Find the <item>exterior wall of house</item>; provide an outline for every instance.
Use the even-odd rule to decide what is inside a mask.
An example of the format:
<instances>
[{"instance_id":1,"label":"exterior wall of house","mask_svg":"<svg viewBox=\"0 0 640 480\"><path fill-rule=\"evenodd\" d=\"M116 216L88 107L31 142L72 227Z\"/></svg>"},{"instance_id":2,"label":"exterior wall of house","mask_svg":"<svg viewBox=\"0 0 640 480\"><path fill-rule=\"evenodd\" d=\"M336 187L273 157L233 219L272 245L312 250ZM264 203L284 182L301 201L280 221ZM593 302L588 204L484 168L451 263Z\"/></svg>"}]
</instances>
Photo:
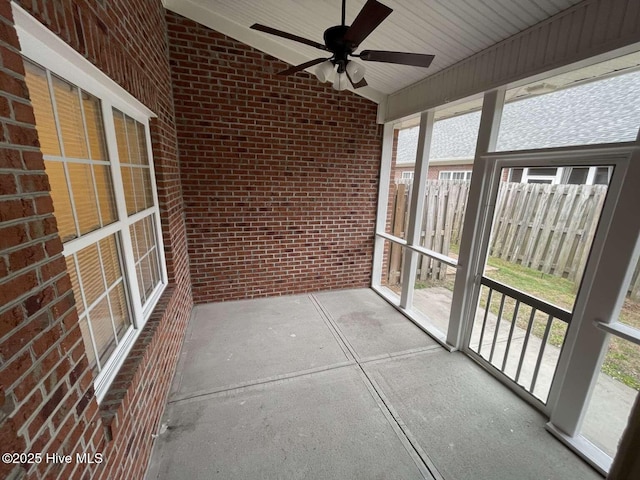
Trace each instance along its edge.
<instances>
[{"instance_id":1,"label":"exterior wall of house","mask_svg":"<svg viewBox=\"0 0 640 480\"><path fill-rule=\"evenodd\" d=\"M170 283L100 407L93 393L93 374L88 364L78 322L78 316L57 230L49 188L28 91L24 81L24 69L9 0L0 0L0 443L3 452L54 454L102 453L102 464L38 462L17 464L0 463L0 478L63 478L122 479L143 478L153 440L166 399L191 307L190 283L182 204L164 11L159 0L61 1L46 0L18 2L43 24L159 115L150 125Z\"/></svg>"},{"instance_id":2,"label":"exterior wall of house","mask_svg":"<svg viewBox=\"0 0 640 480\"><path fill-rule=\"evenodd\" d=\"M287 64L174 13L168 13L169 39L192 282L195 302L208 302L370 285L382 132L382 127L376 124L377 105L350 92L337 92L304 71L290 77L275 77L272 73L287 68Z\"/></svg>"}]
</instances>

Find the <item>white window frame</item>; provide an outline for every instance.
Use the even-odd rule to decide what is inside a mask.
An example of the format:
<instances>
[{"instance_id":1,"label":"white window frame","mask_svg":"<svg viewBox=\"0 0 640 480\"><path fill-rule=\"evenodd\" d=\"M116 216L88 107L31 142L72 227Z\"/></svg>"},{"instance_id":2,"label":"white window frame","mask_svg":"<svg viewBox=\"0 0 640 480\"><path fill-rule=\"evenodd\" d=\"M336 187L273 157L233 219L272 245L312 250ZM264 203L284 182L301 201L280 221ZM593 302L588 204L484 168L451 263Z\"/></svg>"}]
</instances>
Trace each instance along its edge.
<instances>
[{"instance_id":1,"label":"white window frame","mask_svg":"<svg viewBox=\"0 0 640 480\"><path fill-rule=\"evenodd\" d=\"M412 171L405 171L401 172L401 179L404 180L413 180L414 176L414 172Z\"/></svg>"},{"instance_id":2,"label":"white window frame","mask_svg":"<svg viewBox=\"0 0 640 480\"><path fill-rule=\"evenodd\" d=\"M143 104L107 76L20 7L11 2L15 24L24 57L38 64L90 94L100 99L104 126L105 140L110 161L117 215L117 221L65 243L63 253L66 257L113 234L118 234L122 255L123 271L132 324L100 372L94 379L94 388L98 403L102 400L153 310L168 282L162 235L149 125L149 119L157 116ZM113 107L144 125L151 179L153 206L129 216L127 212L112 111ZM140 299L130 231L130 226L149 215L153 216L160 273L160 281L143 306Z\"/></svg>"},{"instance_id":3,"label":"white window frame","mask_svg":"<svg viewBox=\"0 0 640 480\"><path fill-rule=\"evenodd\" d=\"M444 170L439 172L438 177L439 180L457 180L470 181L472 173L472 170ZM461 179L454 179L453 176L457 174L463 174L465 178Z\"/></svg>"},{"instance_id":4,"label":"white window frame","mask_svg":"<svg viewBox=\"0 0 640 480\"><path fill-rule=\"evenodd\" d=\"M547 182L547 181L551 184L560 184L562 180L563 168L556 168L556 172L555 175L540 175L532 174L529 168L523 168L522 177L520 183L533 183L529 180L537 180ZM547 168L553 168L552 166Z\"/></svg>"}]
</instances>

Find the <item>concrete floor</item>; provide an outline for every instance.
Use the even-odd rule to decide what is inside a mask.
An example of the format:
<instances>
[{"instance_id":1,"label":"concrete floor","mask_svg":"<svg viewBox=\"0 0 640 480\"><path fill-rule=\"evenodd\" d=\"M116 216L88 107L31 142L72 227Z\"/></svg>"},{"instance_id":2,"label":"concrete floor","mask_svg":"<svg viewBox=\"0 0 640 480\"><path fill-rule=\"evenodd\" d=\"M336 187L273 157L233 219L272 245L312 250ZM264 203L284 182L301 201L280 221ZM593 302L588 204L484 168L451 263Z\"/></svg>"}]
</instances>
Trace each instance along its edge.
<instances>
[{"instance_id":1,"label":"concrete floor","mask_svg":"<svg viewBox=\"0 0 640 480\"><path fill-rule=\"evenodd\" d=\"M638 392L617 380L601 373L598 378L584 421L581 432L593 443L612 457L616 455L618 442L627 424L628 416ZM442 287L433 287L414 291L414 306L417 311L428 313L429 324L442 332L447 332L452 296L452 292ZM557 363L561 350L547 343L541 365L534 392L539 399L546 400L555 372ZM541 343L541 339L532 335L529 340L529 345L523 364L520 380L522 386L529 388ZM516 326L513 334L508 361L506 367L506 373L514 379L526 331ZM492 364L500 369L508 341L508 337L510 324L503 321L499 330ZM486 357L490 351L496 324L497 317L490 313L486 323L482 352ZM470 343L471 347L477 350L484 316L484 309L478 309Z\"/></svg>"},{"instance_id":2,"label":"concrete floor","mask_svg":"<svg viewBox=\"0 0 640 480\"><path fill-rule=\"evenodd\" d=\"M146 479L442 479L496 480L501 479L600 479L599 475L544 430L544 418L463 354L447 352L368 288L197 306L188 330L163 422L165 427L157 439Z\"/></svg>"}]
</instances>

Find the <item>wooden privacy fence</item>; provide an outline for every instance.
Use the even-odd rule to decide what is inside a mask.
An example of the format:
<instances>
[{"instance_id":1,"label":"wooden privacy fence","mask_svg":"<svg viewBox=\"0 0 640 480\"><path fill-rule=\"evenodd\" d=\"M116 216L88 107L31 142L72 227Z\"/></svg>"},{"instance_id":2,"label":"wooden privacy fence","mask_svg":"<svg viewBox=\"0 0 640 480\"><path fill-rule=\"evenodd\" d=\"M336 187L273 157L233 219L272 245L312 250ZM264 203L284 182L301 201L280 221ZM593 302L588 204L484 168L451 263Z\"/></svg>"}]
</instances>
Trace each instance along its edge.
<instances>
[{"instance_id":1,"label":"wooden privacy fence","mask_svg":"<svg viewBox=\"0 0 640 480\"><path fill-rule=\"evenodd\" d=\"M420 237L420 245L449 256L451 244L458 244L461 236L470 182L455 180L448 181L434 180L428 180L426 184L425 199ZM395 185L394 200L392 206L391 231L393 235L404 238L408 223L408 206L411 196L412 183L401 182ZM417 279L422 280L432 279L441 280L446 278L448 265L421 254L418 264ZM398 244L392 244L390 249L389 272L388 280L390 285L397 285L401 277L403 250ZM449 266L449 273L454 271Z\"/></svg>"},{"instance_id":2,"label":"wooden privacy fence","mask_svg":"<svg viewBox=\"0 0 640 480\"><path fill-rule=\"evenodd\" d=\"M563 277L573 281L581 278L606 194L606 185L561 185L510 183L501 183L494 215L493 233L489 250L490 255L552 275ZM426 186L420 245L449 256L450 245L459 245L470 181L443 181L428 180ZM390 227L393 235L404 237L408 223L408 208L412 184L395 184ZM418 266L417 280L443 280L447 274L447 266L429 257L421 256ZM403 250L399 245L392 244L390 250L388 280L390 285L398 284L401 277ZM640 268L637 268L628 295L635 300L640 300Z\"/></svg>"},{"instance_id":3,"label":"wooden privacy fence","mask_svg":"<svg viewBox=\"0 0 640 480\"><path fill-rule=\"evenodd\" d=\"M495 257L549 274L566 278L575 281L581 277L595 232L606 193L606 185L564 185L504 183L500 189L495 211L493 233L489 254Z\"/></svg>"}]
</instances>

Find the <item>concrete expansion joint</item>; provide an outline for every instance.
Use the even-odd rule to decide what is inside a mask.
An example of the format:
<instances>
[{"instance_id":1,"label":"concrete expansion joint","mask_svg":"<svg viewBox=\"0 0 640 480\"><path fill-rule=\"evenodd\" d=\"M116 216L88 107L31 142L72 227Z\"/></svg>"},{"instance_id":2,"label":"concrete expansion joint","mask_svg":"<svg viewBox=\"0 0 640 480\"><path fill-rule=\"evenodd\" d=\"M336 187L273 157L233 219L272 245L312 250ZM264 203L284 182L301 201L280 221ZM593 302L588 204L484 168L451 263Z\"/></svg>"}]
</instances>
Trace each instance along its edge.
<instances>
[{"instance_id":1,"label":"concrete expansion joint","mask_svg":"<svg viewBox=\"0 0 640 480\"><path fill-rule=\"evenodd\" d=\"M322 305L314 294L309 294L310 299L345 353L354 360L363 382L404 447L411 457L425 480L444 480L442 476L426 453L420 446L396 411L391 406L380 387L364 368L367 363L374 362L388 361L399 356L411 356L427 352L442 351L439 345L402 352L395 355L386 355L362 360L331 315Z\"/></svg>"}]
</instances>

